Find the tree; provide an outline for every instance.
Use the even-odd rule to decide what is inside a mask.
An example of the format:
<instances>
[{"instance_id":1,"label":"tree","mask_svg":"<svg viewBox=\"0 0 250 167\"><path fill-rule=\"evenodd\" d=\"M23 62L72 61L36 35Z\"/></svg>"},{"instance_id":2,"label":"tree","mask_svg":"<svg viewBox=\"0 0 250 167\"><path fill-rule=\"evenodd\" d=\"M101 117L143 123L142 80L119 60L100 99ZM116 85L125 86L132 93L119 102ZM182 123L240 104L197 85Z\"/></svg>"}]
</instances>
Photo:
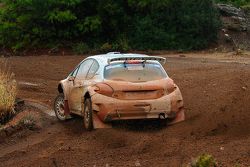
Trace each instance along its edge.
<instances>
[{"instance_id":1,"label":"tree","mask_svg":"<svg viewBox=\"0 0 250 167\"><path fill-rule=\"evenodd\" d=\"M80 43L93 48L99 47L108 42L114 49L127 48L130 46L134 49L200 49L205 47L211 42L215 41L217 36L217 31L219 27L219 18L211 0L110 0L31 0L2 0L4 5L0 8L0 46L15 50L44 47L49 47L57 45L66 46L76 43Z\"/></svg>"}]
</instances>

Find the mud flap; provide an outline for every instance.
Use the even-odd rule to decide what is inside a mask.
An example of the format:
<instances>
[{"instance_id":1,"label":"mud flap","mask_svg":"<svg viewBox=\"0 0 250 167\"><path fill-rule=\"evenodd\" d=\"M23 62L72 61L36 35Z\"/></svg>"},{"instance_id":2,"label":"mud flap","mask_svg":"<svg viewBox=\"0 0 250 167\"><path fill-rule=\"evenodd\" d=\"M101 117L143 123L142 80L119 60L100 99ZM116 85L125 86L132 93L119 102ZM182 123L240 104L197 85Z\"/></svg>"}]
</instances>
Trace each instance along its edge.
<instances>
[{"instance_id":1,"label":"mud flap","mask_svg":"<svg viewBox=\"0 0 250 167\"><path fill-rule=\"evenodd\" d=\"M184 110L183 110L179 112L174 120L169 123L168 124L168 125L172 125L183 121L185 120L185 115Z\"/></svg>"},{"instance_id":2,"label":"mud flap","mask_svg":"<svg viewBox=\"0 0 250 167\"><path fill-rule=\"evenodd\" d=\"M96 113L93 113L93 125L94 129L101 129L108 128L112 128L112 125L110 124L106 124L102 122L99 118Z\"/></svg>"},{"instance_id":3,"label":"mud flap","mask_svg":"<svg viewBox=\"0 0 250 167\"><path fill-rule=\"evenodd\" d=\"M68 100L64 100L64 109L65 115L66 117L70 116L70 112L68 102Z\"/></svg>"}]
</instances>

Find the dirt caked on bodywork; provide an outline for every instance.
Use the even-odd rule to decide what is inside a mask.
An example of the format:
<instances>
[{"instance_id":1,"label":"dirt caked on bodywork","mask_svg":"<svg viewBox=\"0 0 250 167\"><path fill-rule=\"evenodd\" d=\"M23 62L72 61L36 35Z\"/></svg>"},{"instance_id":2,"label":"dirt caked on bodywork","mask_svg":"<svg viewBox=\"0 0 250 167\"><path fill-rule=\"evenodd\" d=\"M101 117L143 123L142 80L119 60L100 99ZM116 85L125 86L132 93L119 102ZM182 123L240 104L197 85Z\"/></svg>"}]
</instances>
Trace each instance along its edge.
<instances>
[{"instance_id":1,"label":"dirt caked on bodywork","mask_svg":"<svg viewBox=\"0 0 250 167\"><path fill-rule=\"evenodd\" d=\"M110 81L99 83L94 86L89 88L89 92L91 92L91 97L93 105L93 109L97 115L102 121L107 122L115 120L138 119L157 118L164 119L168 118L175 122L178 122L184 120L184 115L183 100L179 88L175 85L171 79L163 79L139 84L137 83ZM103 92L98 92L101 90Z\"/></svg>"},{"instance_id":2,"label":"dirt caked on bodywork","mask_svg":"<svg viewBox=\"0 0 250 167\"><path fill-rule=\"evenodd\" d=\"M142 55L114 53L110 54L94 56L86 59L92 61L92 64L88 66L88 69L84 79L77 77L81 70L81 64L69 75L67 79L61 81L58 87L59 92L64 94L64 110L65 116L71 113L77 114L83 116L86 109L86 99L91 102L91 105L87 104L91 110L91 119L93 119L93 127L99 127L95 125L96 122L106 123L118 120L143 119L167 119L170 124L176 123L184 120L185 118L182 95L178 87L171 78L169 78L162 67L159 62L166 59L159 57L153 57ZM92 76L88 78L88 76L94 63L99 64ZM107 74L105 69L116 69ZM152 68L159 68L151 74ZM110 65L113 60L114 65ZM139 75L135 77L131 76L132 75ZM133 71L129 70L130 66ZM134 82L134 78L138 79Z\"/></svg>"}]
</instances>

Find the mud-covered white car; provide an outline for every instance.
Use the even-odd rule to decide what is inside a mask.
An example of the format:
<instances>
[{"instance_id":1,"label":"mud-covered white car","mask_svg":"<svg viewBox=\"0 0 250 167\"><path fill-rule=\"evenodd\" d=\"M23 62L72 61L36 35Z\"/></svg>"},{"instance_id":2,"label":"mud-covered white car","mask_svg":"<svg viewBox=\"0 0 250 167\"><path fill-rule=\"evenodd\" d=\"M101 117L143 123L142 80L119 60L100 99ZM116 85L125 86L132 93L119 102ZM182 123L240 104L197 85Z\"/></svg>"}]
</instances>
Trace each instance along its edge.
<instances>
[{"instance_id":1,"label":"mud-covered white car","mask_svg":"<svg viewBox=\"0 0 250 167\"><path fill-rule=\"evenodd\" d=\"M86 129L91 130L101 123L106 123L117 120L142 119L166 119L173 123L179 122L185 119L183 103L183 99L180 91L176 84L168 76L161 64L165 63L165 58L138 54L121 54L117 52L113 52L107 54L92 56L85 59L71 72L67 78L61 81L58 86L59 94L55 100L54 106L55 114L59 120L66 120L73 113L82 116L84 121L84 125Z\"/></svg>"}]
</instances>

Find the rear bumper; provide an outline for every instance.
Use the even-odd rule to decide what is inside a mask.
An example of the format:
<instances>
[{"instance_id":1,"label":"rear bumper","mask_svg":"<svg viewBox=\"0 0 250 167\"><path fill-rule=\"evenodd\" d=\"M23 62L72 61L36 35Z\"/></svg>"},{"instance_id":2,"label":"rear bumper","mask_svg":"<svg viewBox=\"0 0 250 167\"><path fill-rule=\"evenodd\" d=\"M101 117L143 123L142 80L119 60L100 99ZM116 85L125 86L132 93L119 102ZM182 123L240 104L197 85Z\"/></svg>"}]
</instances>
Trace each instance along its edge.
<instances>
[{"instance_id":1,"label":"rear bumper","mask_svg":"<svg viewBox=\"0 0 250 167\"><path fill-rule=\"evenodd\" d=\"M168 118L174 123L176 123L184 120L185 118L183 106L183 101L181 93L178 87L175 91L168 95L166 95L158 99L148 100L121 100L95 93L91 98L93 105L93 110L97 111L97 116L104 122L109 122L115 120L119 120L142 119L155 119L159 118L163 119Z\"/></svg>"}]
</instances>

